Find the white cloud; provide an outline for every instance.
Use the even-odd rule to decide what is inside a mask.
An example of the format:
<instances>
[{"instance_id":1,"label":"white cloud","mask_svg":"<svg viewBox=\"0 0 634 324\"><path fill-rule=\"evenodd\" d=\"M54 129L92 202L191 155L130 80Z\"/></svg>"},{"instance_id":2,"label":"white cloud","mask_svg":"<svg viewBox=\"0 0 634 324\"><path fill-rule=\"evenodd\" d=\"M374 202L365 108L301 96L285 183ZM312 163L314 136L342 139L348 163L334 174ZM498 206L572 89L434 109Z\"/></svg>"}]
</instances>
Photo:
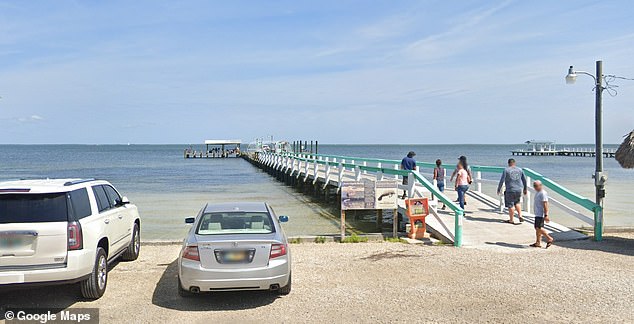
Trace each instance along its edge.
<instances>
[{"instance_id":1,"label":"white cloud","mask_svg":"<svg viewBox=\"0 0 634 324\"><path fill-rule=\"evenodd\" d=\"M37 115L32 115L28 117L19 117L15 120L21 123L37 122L42 121L45 119L41 116Z\"/></svg>"}]
</instances>

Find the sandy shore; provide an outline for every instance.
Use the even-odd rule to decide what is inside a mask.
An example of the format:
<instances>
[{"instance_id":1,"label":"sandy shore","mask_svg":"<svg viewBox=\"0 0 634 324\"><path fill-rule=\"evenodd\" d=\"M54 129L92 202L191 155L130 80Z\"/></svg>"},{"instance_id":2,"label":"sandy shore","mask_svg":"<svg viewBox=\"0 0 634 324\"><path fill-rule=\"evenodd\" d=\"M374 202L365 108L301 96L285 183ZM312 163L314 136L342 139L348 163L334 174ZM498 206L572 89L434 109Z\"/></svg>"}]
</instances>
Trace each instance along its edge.
<instances>
[{"instance_id":1,"label":"sandy shore","mask_svg":"<svg viewBox=\"0 0 634 324\"><path fill-rule=\"evenodd\" d=\"M121 262L111 270L108 290L101 300L90 302L78 300L77 286L62 286L14 291L0 293L0 307L100 307L101 323L221 323L233 321L250 322L393 322L400 321L425 322L633 322L634 313L634 233L622 233L607 237L603 243L588 241L566 242L546 250L523 248L497 248L493 249L457 248L446 246L417 246L398 243L324 244L299 244L291 246L294 259L293 292L283 298L269 293L221 293L183 300L176 293L176 267L174 261L179 249L178 245L144 246L139 260L129 263Z\"/></svg>"}]
</instances>

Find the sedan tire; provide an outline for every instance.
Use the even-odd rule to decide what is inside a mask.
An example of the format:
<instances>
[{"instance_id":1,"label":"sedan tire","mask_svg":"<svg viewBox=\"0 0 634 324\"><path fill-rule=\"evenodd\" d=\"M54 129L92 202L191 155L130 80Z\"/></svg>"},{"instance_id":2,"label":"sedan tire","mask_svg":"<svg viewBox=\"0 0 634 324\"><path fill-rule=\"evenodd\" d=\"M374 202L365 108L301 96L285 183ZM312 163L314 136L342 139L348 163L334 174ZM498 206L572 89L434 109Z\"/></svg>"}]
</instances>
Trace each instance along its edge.
<instances>
[{"instance_id":1,"label":"sedan tire","mask_svg":"<svg viewBox=\"0 0 634 324\"><path fill-rule=\"evenodd\" d=\"M289 278L288 283L286 286L280 288L278 292L281 295L286 295L290 294L292 285L292 281L291 274L289 274Z\"/></svg>"},{"instance_id":2,"label":"sedan tire","mask_svg":"<svg viewBox=\"0 0 634 324\"><path fill-rule=\"evenodd\" d=\"M181 297L186 297L184 298L190 297L194 294L191 293L187 290L183 288L181 284L180 277L177 277L178 295Z\"/></svg>"}]
</instances>

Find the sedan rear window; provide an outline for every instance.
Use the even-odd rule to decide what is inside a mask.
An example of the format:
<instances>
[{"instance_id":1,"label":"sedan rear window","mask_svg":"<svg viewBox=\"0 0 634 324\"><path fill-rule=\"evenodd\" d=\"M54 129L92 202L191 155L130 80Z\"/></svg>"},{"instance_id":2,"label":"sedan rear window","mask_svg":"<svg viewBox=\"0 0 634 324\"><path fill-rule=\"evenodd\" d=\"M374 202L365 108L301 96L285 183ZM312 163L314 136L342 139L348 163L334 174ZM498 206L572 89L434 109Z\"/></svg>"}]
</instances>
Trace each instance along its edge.
<instances>
[{"instance_id":1,"label":"sedan rear window","mask_svg":"<svg viewBox=\"0 0 634 324\"><path fill-rule=\"evenodd\" d=\"M233 234L266 234L275 232L271 217L268 213L260 212L227 212L225 213L207 213L202 215L196 233L200 235Z\"/></svg>"},{"instance_id":2,"label":"sedan rear window","mask_svg":"<svg viewBox=\"0 0 634 324\"><path fill-rule=\"evenodd\" d=\"M57 222L68 221L68 216L67 197L66 193L51 193L47 194L0 194L0 223L28 223L51 222Z\"/></svg>"}]
</instances>

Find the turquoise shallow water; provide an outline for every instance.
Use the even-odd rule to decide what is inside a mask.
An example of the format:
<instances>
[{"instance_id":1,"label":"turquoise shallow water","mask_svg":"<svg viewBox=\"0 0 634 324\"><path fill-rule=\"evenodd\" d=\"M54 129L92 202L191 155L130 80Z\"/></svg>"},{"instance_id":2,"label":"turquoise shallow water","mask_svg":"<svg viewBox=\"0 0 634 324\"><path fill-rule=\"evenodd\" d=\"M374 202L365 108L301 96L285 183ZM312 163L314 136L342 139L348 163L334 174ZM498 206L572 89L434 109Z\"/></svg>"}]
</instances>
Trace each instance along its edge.
<instances>
[{"instance_id":1,"label":"turquoise shallow water","mask_svg":"<svg viewBox=\"0 0 634 324\"><path fill-rule=\"evenodd\" d=\"M285 226L290 234L325 234L338 232L338 223L335 209L315 203L290 188L284 186L242 159L182 159L182 145L0 145L0 180L27 178L97 178L109 180L138 206L144 219L143 234L145 239L181 239L186 229L182 218L195 214L207 201L249 200L253 201L266 200L272 204L279 214L288 214L292 220ZM458 156L463 154L469 157L470 163L486 165L503 165L510 155L509 151L517 146L499 145L320 145L320 153L354 156L399 159L409 150L416 150L418 161L434 161L437 157L454 164ZM593 172L594 160L590 158L553 157L516 157L519 164L533 169L588 197L593 197L594 190L590 176ZM608 193L606 204L606 224L634 226L634 214L631 210L634 191L634 171L621 169L614 160L608 159L605 166L609 173ZM578 225L575 220L562 216L560 221L572 225ZM494 175L485 175L493 180Z\"/></svg>"}]
</instances>

